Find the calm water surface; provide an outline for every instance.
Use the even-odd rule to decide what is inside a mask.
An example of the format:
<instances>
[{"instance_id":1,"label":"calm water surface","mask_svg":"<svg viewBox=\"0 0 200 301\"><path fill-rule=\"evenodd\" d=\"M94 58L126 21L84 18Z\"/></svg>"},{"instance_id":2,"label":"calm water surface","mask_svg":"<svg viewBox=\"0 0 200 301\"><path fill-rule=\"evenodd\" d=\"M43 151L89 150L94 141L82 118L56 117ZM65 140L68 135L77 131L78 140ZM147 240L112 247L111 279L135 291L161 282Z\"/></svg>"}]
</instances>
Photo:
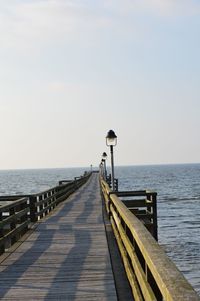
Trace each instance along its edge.
<instances>
[{"instance_id":1,"label":"calm water surface","mask_svg":"<svg viewBox=\"0 0 200 301\"><path fill-rule=\"evenodd\" d=\"M119 190L142 190L147 189L156 191L158 194L158 210L159 242L178 267L200 295L200 164L188 164L186 165L139 166L125 167L116 167L116 172L115 176L119 178ZM85 168L72 168L68 169L52 169L0 171L0 195L23 194L36 193L57 185L59 180L66 179L71 179L84 173Z\"/></svg>"},{"instance_id":2,"label":"calm water surface","mask_svg":"<svg viewBox=\"0 0 200 301\"><path fill-rule=\"evenodd\" d=\"M40 192L57 185L60 180L70 180L77 176L83 175L85 168L67 168L65 169L60 168L56 169L48 169L12 170L6 170L0 171L0 195L8 195L17 194L15 195L24 194L31 194Z\"/></svg>"},{"instance_id":3,"label":"calm water surface","mask_svg":"<svg viewBox=\"0 0 200 301\"><path fill-rule=\"evenodd\" d=\"M116 175L119 179L119 190L139 190L148 189L156 191L158 194L158 227L159 242L164 248L168 255L175 263L195 289L200 295L200 164L189 164L185 165L148 166L128 167L120 167L116 169Z\"/></svg>"}]
</instances>

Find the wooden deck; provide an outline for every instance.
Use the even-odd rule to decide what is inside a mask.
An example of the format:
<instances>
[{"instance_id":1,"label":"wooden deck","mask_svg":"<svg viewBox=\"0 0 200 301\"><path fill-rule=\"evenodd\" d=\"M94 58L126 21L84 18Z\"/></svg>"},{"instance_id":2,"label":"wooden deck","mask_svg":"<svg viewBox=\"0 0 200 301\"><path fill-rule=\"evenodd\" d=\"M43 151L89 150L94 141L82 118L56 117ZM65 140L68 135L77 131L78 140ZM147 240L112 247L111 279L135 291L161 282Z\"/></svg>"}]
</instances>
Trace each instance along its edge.
<instances>
[{"instance_id":1,"label":"wooden deck","mask_svg":"<svg viewBox=\"0 0 200 301\"><path fill-rule=\"evenodd\" d=\"M28 234L26 240L19 242L16 250L7 252L1 257L0 274L0 300L52 300L102 300L116 301L117 298L105 232L105 228L102 213L102 204L101 200L97 174L93 174L89 181L85 185L72 195L47 217L38 222L36 227Z\"/></svg>"}]
</instances>

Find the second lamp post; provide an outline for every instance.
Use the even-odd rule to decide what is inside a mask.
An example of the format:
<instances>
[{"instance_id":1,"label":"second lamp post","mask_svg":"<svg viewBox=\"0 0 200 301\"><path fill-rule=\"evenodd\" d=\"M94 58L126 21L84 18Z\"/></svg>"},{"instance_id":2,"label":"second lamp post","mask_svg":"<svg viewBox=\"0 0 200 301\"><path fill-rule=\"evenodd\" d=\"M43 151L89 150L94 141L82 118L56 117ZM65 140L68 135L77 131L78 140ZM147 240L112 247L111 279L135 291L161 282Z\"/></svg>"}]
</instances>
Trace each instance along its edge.
<instances>
[{"instance_id":1,"label":"second lamp post","mask_svg":"<svg viewBox=\"0 0 200 301\"><path fill-rule=\"evenodd\" d=\"M109 146L110 146L111 158L111 174L112 186L112 190L115 191L115 186L114 169L114 160L113 151L113 147L116 146L117 142L117 137L114 131L113 130L109 130L108 134L107 132L106 141L106 145Z\"/></svg>"},{"instance_id":2,"label":"second lamp post","mask_svg":"<svg viewBox=\"0 0 200 301\"><path fill-rule=\"evenodd\" d=\"M107 175L106 164L107 155L106 152L103 152L102 156L102 160L104 164L104 175L105 181L107 179Z\"/></svg>"}]
</instances>

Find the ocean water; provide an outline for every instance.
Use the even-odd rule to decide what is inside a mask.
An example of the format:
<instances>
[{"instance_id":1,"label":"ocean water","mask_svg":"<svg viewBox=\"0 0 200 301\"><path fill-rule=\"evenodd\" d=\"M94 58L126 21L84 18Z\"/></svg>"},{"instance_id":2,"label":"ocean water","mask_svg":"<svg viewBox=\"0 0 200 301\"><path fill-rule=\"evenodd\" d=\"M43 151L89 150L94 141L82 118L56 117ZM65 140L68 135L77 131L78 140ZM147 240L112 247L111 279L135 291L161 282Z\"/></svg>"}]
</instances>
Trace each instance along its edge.
<instances>
[{"instance_id":1,"label":"ocean water","mask_svg":"<svg viewBox=\"0 0 200 301\"><path fill-rule=\"evenodd\" d=\"M183 165L142 166L128 167L120 167L116 168L115 176L119 178L119 190L142 190L148 189L158 192L158 198L157 206L158 214L158 233L159 243L180 270L198 293L200 296L200 164L187 164Z\"/></svg>"},{"instance_id":2,"label":"ocean water","mask_svg":"<svg viewBox=\"0 0 200 301\"><path fill-rule=\"evenodd\" d=\"M115 175L119 180L119 190L152 190L158 192L158 230L159 242L169 256L192 285L196 291L200 294L200 164L187 164L183 165L167 165L118 167L115 168ZM72 179L76 176L82 175L87 168L67 168L65 169L52 169L18 170L0 171L0 195L27 194L36 193L47 189L58 184L58 181L64 179Z\"/></svg>"},{"instance_id":3,"label":"ocean water","mask_svg":"<svg viewBox=\"0 0 200 301\"><path fill-rule=\"evenodd\" d=\"M44 191L52 187L58 185L59 180L70 180L74 179L74 177L82 175L86 169L84 168L57 168L53 169L35 169L13 170L0 170L0 195L13 195L28 194L32 194Z\"/></svg>"}]
</instances>

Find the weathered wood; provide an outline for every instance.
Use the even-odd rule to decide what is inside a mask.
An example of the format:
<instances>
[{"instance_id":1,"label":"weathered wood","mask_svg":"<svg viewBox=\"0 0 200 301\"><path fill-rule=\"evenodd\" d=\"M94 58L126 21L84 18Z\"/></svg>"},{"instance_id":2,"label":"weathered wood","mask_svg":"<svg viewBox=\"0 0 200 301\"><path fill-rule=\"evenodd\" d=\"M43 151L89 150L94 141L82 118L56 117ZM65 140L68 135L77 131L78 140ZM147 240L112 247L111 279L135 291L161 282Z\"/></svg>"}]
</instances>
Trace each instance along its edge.
<instances>
[{"instance_id":1,"label":"weathered wood","mask_svg":"<svg viewBox=\"0 0 200 301\"><path fill-rule=\"evenodd\" d=\"M25 241L20 244L16 250L3 260L0 266L0 300L32 300L36 301L47 300L60 300L77 301L81 300L92 301L96 300L113 301L117 301L115 286L110 260L102 214L102 206L98 182L98 175L94 174L87 183L72 195L65 201L57 206L55 210L38 222L35 229Z\"/></svg>"},{"instance_id":2,"label":"weathered wood","mask_svg":"<svg viewBox=\"0 0 200 301\"><path fill-rule=\"evenodd\" d=\"M0 255L4 253L5 249L5 247L3 243L1 246L0 244ZM1 226L0 229L0 240L1 240L4 234L3 232L3 228ZM3 215L2 217L2 212L0 212L0 221L2 224Z\"/></svg>"},{"instance_id":3,"label":"weathered wood","mask_svg":"<svg viewBox=\"0 0 200 301\"><path fill-rule=\"evenodd\" d=\"M130 283L135 301L143 301L143 300L136 278L132 269L130 263L128 259L126 250L124 247L119 234L116 227L115 223L112 216L111 217L111 222L113 229L118 245L122 258L127 275L127 277Z\"/></svg>"},{"instance_id":4,"label":"weathered wood","mask_svg":"<svg viewBox=\"0 0 200 301\"><path fill-rule=\"evenodd\" d=\"M116 194L131 212L135 214L139 219L142 219L147 229L149 229L151 234L153 235L156 240L158 240L157 213L157 193L155 192L150 191L146 190L141 190L143 191L120 191L116 192ZM121 199L121 197L126 197L129 199ZM113 192L109 192L109 195L113 194ZM151 227L150 228L149 223L151 223Z\"/></svg>"},{"instance_id":5,"label":"weathered wood","mask_svg":"<svg viewBox=\"0 0 200 301\"><path fill-rule=\"evenodd\" d=\"M88 173L83 176L79 177L74 181L67 182L66 184L60 185L34 195L30 196L30 210L31 222L35 222L43 218L53 209L61 202L64 200L76 190L84 184L89 178L91 174Z\"/></svg>"},{"instance_id":6,"label":"weathered wood","mask_svg":"<svg viewBox=\"0 0 200 301\"><path fill-rule=\"evenodd\" d=\"M16 221L17 220L21 217L25 216L27 212L28 213L29 212L29 208L25 208L18 212L13 215L10 216L6 218L6 217L0 221L0 229L2 229L6 224L10 224L12 221Z\"/></svg>"},{"instance_id":7,"label":"weathered wood","mask_svg":"<svg viewBox=\"0 0 200 301\"><path fill-rule=\"evenodd\" d=\"M5 212L5 211L15 207L16 206L20 206L18 205L22 204L27 201L27 198L26 198L22 197L24 198L19 198L15 200L11 201L12 200L6 201L0 201L0 212Z\"/></svg>"},{"instance_id":8,"label":"weathered wood","mask_svg":"<svg viewBox=\"0 0 200 301\"><path fill-rule=\"evenodd\" d=\"M0 252L3 253L5 250L7 248L14 244L28 229L28 225L30 221L27 214L29 212L29 208L27 208L27 198L22 198L18 200L6 201L2 201L0 209L1 216L0 221L0 230L1 228L0 237L0 244L1 248Z\"/></svg>"},{"instance_id":9,"label":"weathered wood","mask_svg":"<svg viewBox=\"0 0 200 301\"><path fill-rule=\"evenodd\" d=\"M130 211L116 195L120 193L115 194L111 192L109 187L106 182L101 179L102 190L109 204L108 209L108 213L112 222L114 232L116 233L116 236L124 263L127 270L127 274L135 296L136 298L140 298L140 297L135 290L135 284L133 284L133 278L131 275L135 275L144 299L148 300L147 287L145 288L145 283L141 281L145 274L147 280L156 297L156 300L180 301L185 300L195 301L200 300L200 298L175 265L166 255L163 250L137 217L130 212ZM127 256L127 252L132 262L132 266L131 266ZM153 194L148 193L148 197ZM140 265L136 264L139 260ZM141 267L143 271L141 275ZM135 258L137 255L137 261Z\"/></svg>"},{"instance_id":10,"label":"weathered wood","mask_svg":"<svg viewBox=\"0 0 200 301\"><path fill-rule=\"evenodd\" d=\"M127 200L123 199L125 200L122 199L122 202L129 208L134 207L132 208L137 207L145 207L147 206L146 199L141 199Z\"/></svg>"},{"instance_id":11,"label":"weathered wood","mask_svg":"<svg viewBox=\"0 0 200 301\"><path fill-rule=\"evenodd\" d=\"M113 221L115 222L115 227L114 224L113 225L115 228L115 234L118 229L118 240L119 238L122 243L123 241L124 248L129 256L131 260L134 272L136 276L136 278L140 286L141 292L142 290L143 296L145 301L152 301L156 300L156 298L147 280L146 279L145 274L137 257L133 245L127 235L121 224L120 218L117 215L114 209L111 204L111 209ZM126 254L127 259L128 261L128 257ZM136 296L135 294L135 298L136 300Z\"/></svg>"},{"instance_id":12,"label":"weathered wood","mask_svg":"<svg viewBox=\"0 0 200 301\"><path fill-rule=\"evenodd\" d=\"M153 192L145 190L140 190L138 191L120 191L114 192L110 191L109 194L114 194L118 196L119 197L128 196L132 196L130 197L134 196L138 197L139 196L144 196L144 195L148 196L149 194L152 195L152 194L157 195L157 193L155 192Z\"/></svg>"}]
</instances>

